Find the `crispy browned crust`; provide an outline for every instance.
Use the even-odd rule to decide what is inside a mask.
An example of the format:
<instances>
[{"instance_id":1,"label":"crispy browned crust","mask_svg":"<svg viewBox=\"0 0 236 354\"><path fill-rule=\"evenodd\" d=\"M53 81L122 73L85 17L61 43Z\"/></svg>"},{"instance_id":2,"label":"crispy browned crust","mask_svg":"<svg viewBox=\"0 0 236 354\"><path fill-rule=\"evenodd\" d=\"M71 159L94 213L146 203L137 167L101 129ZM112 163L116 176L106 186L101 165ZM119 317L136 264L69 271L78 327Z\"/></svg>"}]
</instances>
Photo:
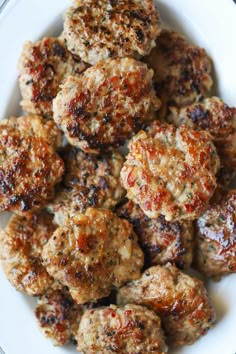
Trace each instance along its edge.
<instances>
[{"instance_id":1,"label":"crispy browned crust","mask_svg":"<svg viewBox=\"0 0 236 354\"><path fill-rule=\"evenodd\" d=\"M42 117L33 115L17 118L12 117L6 120L0 121L0 160L1 164L0 171L0 211L13 211L19 214L25 214L38 209L48 201L53 198L54 192L54 185L59 182L64 171L64 164L61 158L55 153L55 149L58 145L58 138L56 134L61 135L52 121L44 122Z\"/></svg>"},{"instance_id":2,"label":"crispy browned crust","mask_svg":"<svg viewBox=\"0 0 236 354\"><path fill-rule=\"evenodd\" d=\"M46 37L41 40L34 43L28 41L24 45L18 64L19 80L20 87L23 98L21 105L24 111L36 114L41 114L47 118L52 119L52 101L59 91L59 86L68 75L77 75L86 69L87 65L81 61L81 59L72 55L67 49L63 40L59 38L50 38Z\"/></svg>"},{"instance_id":3,"label":"crispy browned crust","mask_svg":"<svg viewBox=\"0 0 236 354\"><path fill-rule=\"evenodd\" d=\"M66 344L69 340L73 339L78 330L81 317L84 310L83 310L82 306L76 304L72 298L69 292L66 288L59 285L55 285L48 290L45 294L38 299L38 304L35 310L35 314L37 319L38 324L40 328L46 337L52 340L54 345L62 346Z\"/></svg>"},{"instance_id":4,"label":"crispy browned crust","mask_svg":"<svg viewBox=\"0 0 236 354\"><path fill-rule=\"evenodd\" d=\"M211 69L211 61L204 49L189 43L187 41L183 36L176 32L163 29L156 42L156 46L152 51L149 56L144 59L148 66L154 70L154 75L153 79L155 88L158 96L161 98L162 104L161 112L159 115L165 116L166 113L170 105L179 107L187 105L200 100L208 94L212 85L212 80L210 75Z\"/></svg>"},{"instance_id":5,"label":"crispy browned crust","mask_svg":"<svg viewBox=\"0 0 236 354\"><path fill-rule=\"evenodd\" d=\"M147 132L141 131L133 138L129 144L129 153L121 171L121 181L123 186L127 191L127 197L139 205L145 214L150 218L157 218L160 214L164 215L167 221L184 220L192 220L197 218L206 210L209 200L212 196L216 187L216 180L215 175L219 166L219 159L209 133L204 131L196 131L184 125L177 128L173 125L161 124L156 120Z\"/></svg>"},{"instance_id":6,"label":"crispy browned crust","mask_svg":"<svg viewBox=\"0 0 236 354\"><path fill-rule=\"evenodd\" d=\"M182 221L170 222L166 221L163 215L160 216L156 219L151 219L146 216L138 205L133 203L132 201L128 201L128 202L116 210L119 217L127 219L133 226L134 230L138 237L139 243L145 255L145 266L149 267L152 265L165 264L169 262L174 264L179 268L184 269L189 268L192 262L193 246L193 227L191 221Z\"/></svg>"},{"instance_id":7,"label":"crispy browned crust","mask_svg":"<svg viewBox=\"0 0 236 354\"><path fill-rule=\"evenodd\" d=\"M119 57L147 55L155 45L155 40L160 32L159 16L152 0L114 0L110 1L104 0L99 0L95 2L92 0L77 0L67 11L64 17L64 30L62 36L64 37L69 50L76 55L80 55L83 60L93 65L100 60Z\"/></svg>"},{"instance_id":8,"label":"crispy browned crust","mask_svg":"<svg viewBox=\"0 0 236 354\"><path fill-rule=\"evenodd\" d=\"M160 100L156 97L151 80L153 75L152 70L148 70L146 65L131 58L124 58L120 59L103 61L92 67L86 70L84 74L79 77L68 77L59 92L53 103L54 119L64 132L70 144L78 147L82 149L86 152L96 153L100 150L105 150L112 146L114 147L122 144L143 126L154 119L154 112L160 107Z\"/></svg>"},{"instance_id":9,"label":"crispy browned crust","mask_svg":"<svg viewBox=\"0 0 236 354\"><path fill-rule=\"evenodd\" d=\"M51 284L53 280L49 275L42 263L41 253L43 246L48 240L57 227L52 222L52 216L43 211L40 214L34 214L29 218L22 216L15 215L14 214L5 228L0 234L0 258L2 267L8 279L17 290L30 295L39 295L44 293Z\"/></svg>"},{"instance_id":10,"label":"crispy browned crust","mask_svg":"<svg viewBox=\"0 0 236 354\"><path fill-rule=\"evenodd\" d=\"M236 108L231 108L218 97L210 97L212 98L207 98L200 102L182 108L170 107L170 113L167 118L168 122L172 123L178 126L185 124L195 129L205 130L211 133L215 145L221 161L221 168L219 172L219 182L227 185L235 175L236 167Z\"/></svg>"},{"instance_id":11,"label":"crispy browned crust","mask_svg":"<svg viewBox=\"0 0 236 354\"><path fill-rule=\"evenodd\" d=\"M140 279L129 283L125 286L119 289L118 294L118 304L134 303L145 305L152 309L160 315L165 333L169 342L173 345L181 345L190 344L197 340L200 336L204 335L215 322L215 313L210 302L204 285L200 280L191 277L183 273L172 265L168 264L165 267L157 266L149 268L145 271Z\"/></svg>"},{"instance_id":12,"label":"crispy browned crust","mask_svg":"<svg viewBox=\"0 0 236 354\"><path fill-rule=\"evenodd\" d=\"M54 220L57 224L62 225L66 219L74 216L78 213L82 213L89 207L96 207L108 209L113 209L123 198L125 194L125 190L121 187L120 180L120 171L123 165L124 159L119 152L113 151L102 155L86 154L79 149L72 147L67 147L61 155L65 163L65 174L63 180L63 185L58 188L55 199L47 206L48 210L54 214Z\"/></svg>"},{"instance_id":13,"label":"crispy browned crust","mask_svg":"<svg viewBox=\"0 0 236 354\"><path fill-rule=\"evenodd\" d=\"M221 202L212 204L202 217L197 220L196 225L196 232L197 230L196 239L197 247L196 262L199 270L209 276L215 276L232 273L236 272L236 189L223 194L221 194Z\"/></svg>"},{"instance_id":14,"label":"crispy browned crust","mask_svg":"<svg viewBox=\"0 0 236 354\"><path fill-rule=\"evenodd\" d=\"M132 354L136 353L143 354L149 353L162 354L167 353L167 347L165 344L164 337L159 317L153 312L144 307L136 305L127 305L123 307L118 307L113 305L109 307L104 307L92 310L86 311L82 318L77 336L78 347L77 348L79 352L86 354L95 354L99 353L108 354L112 352L122 354Z\"/></svg>"},{"instance_id":15,"label":"crispy browned crust","mask_svg":"<svg viewBox=\"0 0 236 354\"><path fill-rule=\"evenodd\" d=\"M84 215L80 214L66 221L64 225L58 228L45 246L43 252L43 260L49 274L66 286L68 286L71 294L75 301L80 304L95 300L109 295L113 286L119 287L130 279L137 279L140 275L140 271L143 265L143 254L137 243L137 238L131 226L126 220L120 219L114 214L108 210L88 208Z\"/></svg>"}]
</instances>

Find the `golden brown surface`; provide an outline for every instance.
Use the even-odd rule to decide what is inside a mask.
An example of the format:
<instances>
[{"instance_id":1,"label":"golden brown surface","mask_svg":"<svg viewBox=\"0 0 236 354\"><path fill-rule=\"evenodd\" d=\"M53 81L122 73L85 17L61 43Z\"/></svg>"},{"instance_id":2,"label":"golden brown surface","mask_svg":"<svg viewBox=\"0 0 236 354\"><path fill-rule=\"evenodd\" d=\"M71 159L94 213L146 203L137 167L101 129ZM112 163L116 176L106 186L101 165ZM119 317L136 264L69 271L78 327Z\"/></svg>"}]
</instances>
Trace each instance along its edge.
<instances>
[{"instance_id":1,"label":"golden brown surface","mask_svg":"<svg viewBox=\"0 0 236 354\"><path fill-rule=\"evenodd\" d=\"M8 279L17 290L30 295L39 295L44 293L51 284L53 280L49 275L42 264L41 252L43 247L55 230L56 226L52 224L52 216L43 211L39 214L33 214L29 219L23 216L13 215L5 229L0 232L0 258L2 267Z\"/></svg>"},{"instance_id":2,"label":"golden brown surface","mask_svg":"<svg viewBox=\"0 0 236 354\"><path fill-rule=\"evenodd\" d=\"M60 187L56 194L56 198L48 205L48 210L54 214L54 219L57 224L61 225L65 222L66 218L75 216L78 213L82 213L89 207L96 207L108 209L112 209L121 201L125 194L125 192L120 183L120 171L123 165L124 159L120 153L116 151L101 155L86 154L82 151L73 147L67 147L61 155L65 163L65 174L63 180L63 186Z\"/></svg>"},{"instance_id":3,"label":"golden brown surface","mask_svg":"<svg viewBox=\"0 0 236 354\"><path fill-rule=\"evenodd\" d=\"M159 317L153 312L144 307L135 305L127 305L123 307L113 306L86 311L82 318L77 336L78 348L77 346L78 351L84 354L96 354L98 353L109 354L113 352L121 354L145 354L149 353L162 354L167 353L167 348L164 341L164 336L162 331Z\"/></svg>"},{"instance_id":4,"label":"golden brown surface","mask_svg":"<svg viewBox=\"0 0 236 354\"><path fill-rule=\"evenodd\" d=\"M118 293L118 304L135 303L145 305L160 315L165 333L169 342L173 345L183 345L190 344L197 340L200 336L204 335L215 322L215 313L209 301L206 290L202 282L181 272L174 266L167 264L165 267L157 266L149 268L145 271L140 279L129 283L120 289Z\"/></svg>"},{"instance_id":5,"label":"golden brown surface","mask_svg":"<svg viewBox=\"0 0 236 354\"><path fill-rule=\"evenodd\" d=\"M156 120L147 132L141 131L129 142L129 153L121 171L121 183L127 191L127 197L139 205L145 214L150 218L157 218L160 214L164 215L167 221L184 220L192 220L197 218L206 210L209 200L212 196L216 187L216 180L215 175L219 166L219 159L209 133L204 131L196 131L185 125L176 128L174 125L161 124Z\"/></svg>"},{"instance_id":6,"label":"golden brown surface","mask_svg":"<svg viewBox=\"0 0 236 354\"><path fill-rule=\"evenodd\" d=\"M68 77L59 92L53 103L54 119L64 132L69 143L82 149L86 152L96 153L100 150L108 149L111 146L117 146L122 144L143 126L154 119L154 112L160 107L160 101L156 96L151 81L153 73L145 64L130 58L124 58L113 60L108 59L88 69L79 77Z\"/></svg>"},{"instance_id":7,"label":"golden brown surface","mask_svg":"<svg viewBox=\"0 0 236 354\"><path fill-rule=\"evenodd\" d=\"M54 194L54 185L59 182L64 171L64 163L55 152L55 148L59 145L60 134L55 125L52 121L45 122L42 117L33 115L16 118L12 117L0 122L0 211L12 211L19 214L25 214L38 209L50 199L52 199Z\"/></svg>"},{"instance_id":8,"label":"golden brown surface","mask_svg":"<svg viewBox=\"0 0 236 354\"><path fill-rule=\"evenodd\" d=\"M113 1L103 0L96 1L90 0L77 0L67 11L64 17L64 29L63 36L70 51L76 55L80 55L83 60L93 65L100 60L119 57L147 55L155 45L155 40L160 32L159 17L152 0L111 0Z\"/></svg>"},{"instance_id":9,"label":"golden brown surface","mask_svg":"<svg viewBox=\"0 0 236 354\"><path fill-rule=\"evenodd\" d=\"M46 37L41 40L34 43L29 41L24 44L22 52L18 62L19 82L20 87L23 98L21 105L24 111L36 114L41 114L47 118L52 119L52 101L59 91L59 86L68 75L77 75L86 69L87 65L81 61L81 59L72 55L67 49L63 40L59 38L50 38Z\"/></svg>"},{"instance_id":10,"label":"golden brown surface","mask_svg":"<svg viewBox=\"0 0 236 354\"><path fill-rule=\"evenodd\" d=\"M208 94L212 85L212 80L210 75L211 69L211 61L204 49L186 42L188 41L181 35L173 31L163 29L156 42L156 46L152 51L149 56L144 59L148 66L154 70L154 75L153 79L155 88L158 96L161 98L162 104L161 111L163 117L167 111L170 105L179 107L187 105L200 100Z\"/></svg>"},{"instance_id":11,"label":"golden brown surface","mask_svg":"<svg viewBox=\"0 0 236 354\"><path fill-rule=\"evenodd\" d=\"M218 97L210 97L212 98L207 98L200 102L182 108L170 107L170 113L167 118L168 122L178 126L185 124L195 129L206 130L211 133L216 148L221 161L220 180L226 181L230 182L235 175L236 167L236 108L231 108L227 105ZM228 174L228 178L223 178L227 174Z\"/></svg>"},{"instance_id":12,"label":"golden brown surface","mask_svg":"<svg viewBox=\"0 0 236 354\"><path fill-rule=\"evenodd\" d=\"M49 274L64 285L69 287L70 292L75 301L79 304L81 304L107 296L110 292L113 286L118 287L122 285L129 280L136 279L140 276L140 271L143 265L143 254L137 243L137 238L130 224L125 220L120 219L114 214L108 210L88 208L84 215L80 214L66 221L65 225L58 228L45 246L42 254L45 266Z\"/></svg>"},{"instance_id":13,"label":"golden brown surface","mask_svg":"<svg viewBox=\"0 0 236 354\"><path fill-rule=\"evenodd\" d=\"M187 220L185 221L167 222L162 214L156 219L149 219L143 212L138 205L133 203L132 201L129 201L121 207L116 210L119 217L127 219L133 226L134 230L138 237L139 243L145 255L145 266L148 267L152 265L163 264L170 262L174 264L179 268L184 269L189 268L192 262L193 246L193 229L192 222Z\"/></svg>"},{"instance_id":14,"label":"golden brown surface","mask_svg":"<svg viewBox=\"0 0 236 354\"><path fill-rule=\"evenodd\" d=\"M46 337L51 339L54 345L62 346L66 344L69 340L73 339L78 330L81 317L83 312L83 308L75 303L70 295L68 290L64 287L57 285L52 286L45 294L38 299L38 304L35 313L39 326L42 331Z\"/></svg>"},{"instance_id":15,"label":"golden brown surface","mask_svg":"<svg viewBox=\"0 0 236 354\"><path fill-rule=\"evenodd\" d=\"M236 190L234 190L221 195L221 200L219 204L214 204L196 221L196 227L197 235L196 233L197 251L196 260L198 269L208 276L214 276L232 273L236 272Z\"/></svg>"}]
</instances>

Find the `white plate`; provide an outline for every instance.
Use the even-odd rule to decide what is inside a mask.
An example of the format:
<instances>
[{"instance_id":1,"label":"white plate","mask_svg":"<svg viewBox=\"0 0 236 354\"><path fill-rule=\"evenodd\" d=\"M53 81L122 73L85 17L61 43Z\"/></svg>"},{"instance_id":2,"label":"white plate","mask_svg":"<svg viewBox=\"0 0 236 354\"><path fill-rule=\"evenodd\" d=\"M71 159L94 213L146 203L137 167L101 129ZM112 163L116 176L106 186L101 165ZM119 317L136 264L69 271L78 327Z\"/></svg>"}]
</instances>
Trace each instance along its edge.
<instances>
[{"instance_id":1,"label":"white plate","mask_svg":"<svg viewBox=\"0 0 236 354\"><path fill-rule=\"evenodd\" d=\"M229 104L236 106L236 48L235 44L236 28L236 4L231 0L158 0L157 4L163 21L173 28L183 33L195 43L206 48L214 61L214 65L216 80L215 92ZM16 80L17 76L16 65L24 40L34 41L45 35L57 35L62 27L62 14L71 3L69 0L9 0L0 17L0 119L19 114L19 91ZM34 316L33 309L35 305L35 299L24 296L13 289L0 269L0 345L6 354L63 354L76 353L75 348L69 347L61 348L53 347L50 341L45 339L38 329ZM172 354L236 354L236 337L235 333L236 321L236 274L224 278L218 283L209 283L210 294L217 311L218 321L215 327L205 336L193 345L181 349ZM0 216L1 228L5 225L8 216Z\"/></svg>"}]
</instances>

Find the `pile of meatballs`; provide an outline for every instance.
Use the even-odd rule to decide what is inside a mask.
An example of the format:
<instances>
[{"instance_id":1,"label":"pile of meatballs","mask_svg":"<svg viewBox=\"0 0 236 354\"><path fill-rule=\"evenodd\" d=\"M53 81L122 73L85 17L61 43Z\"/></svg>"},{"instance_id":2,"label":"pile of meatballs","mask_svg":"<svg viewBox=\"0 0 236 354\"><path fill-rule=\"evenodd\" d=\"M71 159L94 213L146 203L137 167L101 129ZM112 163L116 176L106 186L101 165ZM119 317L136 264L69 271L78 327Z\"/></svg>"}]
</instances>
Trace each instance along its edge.
<instances>
[{"instance_id":1,"label":"pile of meatballs","mask_svg":"<svg viewBox=\"0 0 236 354\"><path fill-rule=\"evenodd\" d=\"M215 324L215 313L203 282L187 274L190 265L208 277L219 277L236 271L236 192L229 187L235 175L236 157L236 108L230 108L220 98L209 96L212 84L210 59L204 49L191 44L179 33L161 28L158 12L151 0L75 0L64 16L64 30L58 38L44 38L34 43L26 41L18 63L19 83L22 96L21 105L24 112L21 117L11 117L0 122L0 210L14 213L4 230L0 234L0 256L2 268L10 282L18 291L38 298L36 318L45 336L51 338L55 345L63 345L70 341L75 343L79 352L87 354L110 353L132 354L167 353L169 348L193 343Z\"/></svg>"}]
</instances>

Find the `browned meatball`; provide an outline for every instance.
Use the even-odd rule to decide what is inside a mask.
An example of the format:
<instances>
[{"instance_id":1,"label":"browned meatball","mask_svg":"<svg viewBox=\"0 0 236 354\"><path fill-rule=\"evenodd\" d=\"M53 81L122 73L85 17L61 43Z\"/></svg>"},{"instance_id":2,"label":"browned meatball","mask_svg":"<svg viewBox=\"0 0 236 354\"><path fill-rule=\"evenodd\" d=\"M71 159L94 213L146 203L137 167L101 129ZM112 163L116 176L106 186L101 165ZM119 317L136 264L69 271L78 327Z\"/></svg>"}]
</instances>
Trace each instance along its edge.
<instances>
[{"instance_id":1,"label":"browned meatball","mask_svg":"<svg viewBox=\"0 0 236 354\"><path fill-rule=\"evenodd\" d=\"M101 0L97 1L91 0L76 0L71 8L69 8L64 17L64 29L63 36L65 39L69 50L73 53L81 56L83 60L93 65L99 61L109 58L144 55L148 54L155 45L155 40L160 32L159 17L152 0Z\"/></svg>"},{"instance_id":2,"label":"browned meatball","mask_svg":"<svg viewBox=\"0 0 236 354\"><path fill-rule=\"evenodd\" d=\"M229 182L235 176L236 166L236 108L231 108L227 105L218 97L210 97L212 98L207 98L200 102L182 108L170 107L170 113L167 118L168 121L178 126L185 124L195 129L208 130L211 134L221 161L220 180L227 181Z\"/></svg>"},{"instance_id":3,"label":"browned meatball","mask_svg":"<svg viewBox=\"0 0 236 354\"><path fill-rule=\"evenodd\" d=\"M58 38L50 38L46 37L41 40L34 43L29 41L25 43L18 63L19 81L21 91L23 98L21 105L24 111L36 114L41 114L47 118L52 118L52 101L59 91L59 86L68 75L75 75L85 70L86 66L79 57L73 56L67 49L63 40Z\"/></svg>"},{"instance_id":4,"label":"browned meatball","mask_svg":"<svg viewBox=\"0 0 236 354\"><path fill-rule=\"evenodd\" d=\"M73 147L67 147L61 155L65 163L66 171L63 180L63 186L59 190L54 200L48 206L48 210L55 215L54 219L57 224L62 225L68 217L72 217L78 213L84 212L89 207L96 207L108 209L113 209L117 203L121 201L125 194L125 192L120 183L120 171L123 165L124 159L120 153L115 151L102 155L98 155L86 154L82 151Z\"/></svg>"},{"instance_id":5,"label":"browned meatball","mask_svg":"<svg viewBox=\"0 0 236 354\"><path fill-rule=\"evenodd\" d=\"M133 226L135 232L138 236L140 244L145 256L145 266L149 267L150 265L164 264L170 262L181 268L189 268L192 262L193 244L193 229L191 221L182 221L170 222L166 221L163 215L160 216L156 219L149 219L143 212L139 206L131 201L129 201L124 205L116 210L119 217L127 219Z\"/></svg>"},{"instance_id":6,"label":"browned meatball","mask_svg":"<svg viewBox=\"0 0 236 354\"><path fill-rule=\"evenodd\" d=\"M65 224L57 229L43 249L43 260L49 274L64 285L69 287L70 292L75 301L79 304L81 304L107 296L110 292L113 286L118 287L122 285L129 280L136 279L140 276L140 271L143 265L143 254L137 243L137 238L130 224L125 220L119 218L108 210L88 208L84 215L80 214L73 218L67 220Z\"/></svg>"},{"instance_id":7,"label":"browned meatball","mask_svg":"<svg viewBox=\"0 0 236 354\"><path fill-rule=\"evenodd\" d=\"M66 288L59 285L55 285L48 290L45 294L38 299L38 304L35 313L39 326L42 331L44 335L52 340L54 345L62 346L62 345L66 344L69 340L74 338L78 330L83 310L82 306L76 304Z\"/></svg>"},{"instance_id":8,"label":"browned meatball","mask_svg":"<svg viewBox=\"0 0 236 354\"><path fill-rule=\"evenodd\" d=\"M216 276L236 272L236 189L225 194L222 198L219 204L214 204L210 206L208 210L204 213L202 217L197 220L196 224L197 236L196 234L197 250L197 256L196 258L198 269L208 276Z\"/></svg>"},{"instance_id":9,"label":"browned meatball","mask_svg":"<svg viewBox=\"0 0 236 354\"><path fill-rule=\"evenodd\" d=\"M95 354L99 353L108 354L112 352L122 354L142 354L151 353L162 354L167 353L167 347L165 344L164 336L162 331L159 317L153 312L144 307L136 305L127 305L123 307L119 307L112 305L109 307L104 307L92 310L86 311L81 320L78 333L76 337L78 344L78 351L85 354Z\"/></svg>"},{"instance_id":10,"label":"browned meatball","mask_svg":"<svg viewBox=\"0 0 236 354\"><path fill-rule=\"evenodd\" d=\"M17 290L30 295L39 295L44 293L51 284L53 280L49 275L42 263L41 253L43 247L57 227L52 222L52 216L43 211L40 214L34 214L29 218L22 216L15 215L14 214L5 228L0 234L0 258L3 269L8 279Z\"/></svg>"},{"instance_id":11,"label":"browned meatball","mask_svg":"<svg viewBox=\"0 0 236 354\"><path fill-rule=\"evenodd\" d=\"M149 56L144 59L147 64L154 70L154 75L153 80L156 91L162 102L162 116L164 116L167 110L169 105L181 107L199 100L206 96L210 91L212 84L212 80L210 76L211 68L211 61L203 48L190 44L181 34L168 30L162 30L162 31L156 42L156 46L152 51Z\"/></svg>"},{"instance_id":12,"label":"browned meatball","mask_svg":"<svg viewBox=\"0 0 236 354\"><path fill-rule=\"evenodd\" d=\"M53 103L54 119L64 132L70 144L78 147L82 149L86 152L96 153L100 150L108 149L111 146L117 146L122 144L143 126L154 119L154 112L160 107L160 101L156 96L152 84L152 80L153 71L148 69L146 65L140 62L130 58L123 58L114 60L107 59L86 70L84 74L79 77L68 77L59 92Z\"/></svg>"},{"instance_id":13,"label":"browned meatball","mask_svg":"<svg viewBox=\"0 0 236 354\"><path fill-rule=\"evenodd\" d=\"M202 282L183 273L174 266L167 264L165 267L157 266L150 268L145 271L140 279L129 283L118 291L118 304L134 303L146 305L150 308L154 310L160 315L167 339L173 345L181 345L190 344L206 333L215 321L215 313L209 301L206 290Z\"/></svg>"},{"instance_id":14,"label":"browned meatball","mask_svg":"<svg viewBox=\"0 0 236 354\"><path fill-rule=\"evenodd\" d=\"M55 149L58 145L60 139L56 138L56 134L60 135L53 121L44 122L42 117L38 116L31 115L18 118L13 117L0 122L0 211L13 211L19 214L23 214L31 212L39 208L54 196L54 185L59 182L64 171L64 164L61 158L55 153Z\"/></svg>"},{"instance_id":15,"label":"browned meatball","mask_svg":"<svg viewBox=\"0 0 236 354\"><path fill-rule=\"evenodd\" d=\"M54 214L54 222L61 226L65 224L66 220L72 218L77 215L85 212L87 208L92 207L97 207L97 197L96 190L84 187L68 188L61 185L56 189L56 196L51 203L49 203L46 207L49 213Z\"/></svg>"},{"instance_id":16,"label":"browned meatball","mask_svg":"<svg viewBox=\"0 0 236 354\"><path fill-rule=\"evenodd\" d=\"M184 125L177 128L173 125L161 124L156 120L148 132L140 131L131 141L129 145L130 152L124 165L121 171L121 180L122 184L127 191L127 197L139 205L145 214L150 218L157 218L160 214L164 215L167 221L182 220L192 220L198 217L206 210L209 200L212 196L216 187L216 180L215 175L218 169L219 163L219 159L209 133L204 131L196 131Z\"/></svg>"}]
</instances>

